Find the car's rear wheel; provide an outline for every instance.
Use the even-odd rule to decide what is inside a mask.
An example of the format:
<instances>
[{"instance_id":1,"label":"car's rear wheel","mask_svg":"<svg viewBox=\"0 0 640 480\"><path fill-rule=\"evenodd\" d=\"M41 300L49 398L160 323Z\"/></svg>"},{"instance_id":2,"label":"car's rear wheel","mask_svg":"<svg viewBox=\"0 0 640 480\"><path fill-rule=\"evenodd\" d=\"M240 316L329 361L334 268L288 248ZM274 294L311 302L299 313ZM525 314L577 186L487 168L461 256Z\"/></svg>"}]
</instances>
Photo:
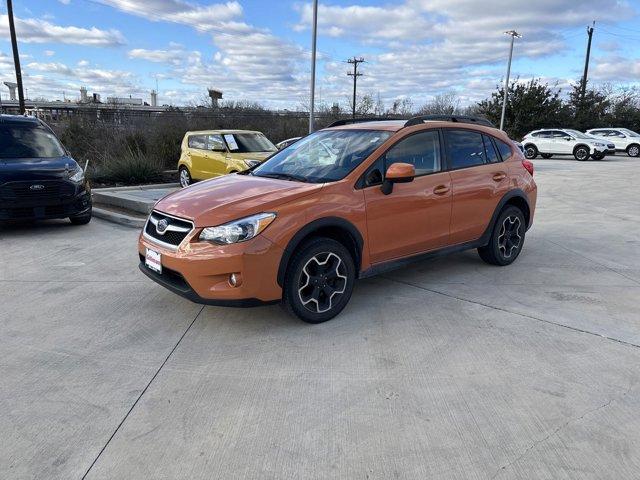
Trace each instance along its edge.
<instances>
[{"instance_id":1,"label":"car's rear wheel","mask_svg":"<svg viewBox=\"0 0 640 480\"><path fill-rule=\"evenodd\" d=\"M628 146L626 150L628 155L631 157L636 157L640 156L640 145L636 144L632 144Z\"/></svg>"},{"instance_id":2,"label":"car's rear wheel","mask_svg":"<svg viewBox=\"0 0 640 480\"><path fill-rule=\"evenodd\" d=\"M543 153L541 154L542 158L547 159L549 159L553 157L553 154L545 153Z\"/></svg>"},{"instance_id":3,"label":"car's rear wheel","mask_svg":"<svg viewBox=\"0 0 640 480\"><path fill-rule=\"evenodd\" d=\"M309 323L319 323L332 319L342 311L347 304L352 294L356 273L354 261L349 251L340 243L332 239L319 237L304 243L293 256L286 273L283 290L283 306L288 312Z\"/></svg>"},{"instance_id":4,"label":"car's rear wheel","mask_svg":"<svg viewBox=\"0 0 640 480\"><path fill-rule=\"evenodd\" d=\"M581 161L585 161L589 159L590 153L588 148L583 146L578 146L574 151L574 156L576 160Z\"/></svg>"},{"instance_id":5,"label":"car's rear wheel","mask_svg":"<svg viewBox=\"0 0 640 480\"><path fill-rule=\"evenodd\" d=\"M73 225L84 225L88 224L91 220L92 216L92 212L90 209L88 212L81 215L69 217L69 219Z\"/></svg>"},{"instance_id":6,"label":"car's rear wheel","mask_svg":"<svg viewBox=\"0 0 640 480\"><path fill-rule=\"evenodd\" d=\"M192 179L189 171L186 167L182 166L181 166L179 170L179 180L181 187L185 188L192 184Z\"/></svg>"},{"instance_id":7,"label":"car's rear wheel","mask_svg":"<svg viewBox=\"0 0 640 480\"><path fill-rule=\"evenodd\" d=\"M505 266L511 264L519 255L521 251L525 240L526 226L524 214L518 207L513 206L509 206L500 213L494 226L493 231L488 244L477 249L482 260L491 265Z\"/></svg>"},{"instance_id":8,"label":"car's rear wheel","mask_svg":"<svg viewBox=\"0 0 640 480\"><path fill-rule=\"evenodd\" d=\"M537 148L533 145L526 145L525 148L525 156L526 158L531 160L536 158L538 154L538 152Z\"/></svg>"}]
</instances>

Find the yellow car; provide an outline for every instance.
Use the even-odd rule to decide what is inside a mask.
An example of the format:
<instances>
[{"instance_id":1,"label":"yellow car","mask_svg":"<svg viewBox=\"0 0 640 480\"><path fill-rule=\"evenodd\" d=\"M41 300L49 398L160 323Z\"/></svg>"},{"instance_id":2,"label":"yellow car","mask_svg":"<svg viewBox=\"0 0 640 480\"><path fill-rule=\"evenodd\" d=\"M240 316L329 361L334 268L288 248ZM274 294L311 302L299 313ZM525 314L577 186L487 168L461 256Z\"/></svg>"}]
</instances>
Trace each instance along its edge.
<instances>
[{"instance_id":1,"label":"yellow car","mask_svg":"<svg viewBox=\"0 0 640 480\"><path fill-rule=\"evenodd\" d=\"M198 180L203 180L227 174L243 171L261 163L278 149L261 132L240 130L211 130L209 131L192 131L185 134L181 147L181 155L178 165L180 183L182 187L186 187Z\"/></svg>"}]
</instances>

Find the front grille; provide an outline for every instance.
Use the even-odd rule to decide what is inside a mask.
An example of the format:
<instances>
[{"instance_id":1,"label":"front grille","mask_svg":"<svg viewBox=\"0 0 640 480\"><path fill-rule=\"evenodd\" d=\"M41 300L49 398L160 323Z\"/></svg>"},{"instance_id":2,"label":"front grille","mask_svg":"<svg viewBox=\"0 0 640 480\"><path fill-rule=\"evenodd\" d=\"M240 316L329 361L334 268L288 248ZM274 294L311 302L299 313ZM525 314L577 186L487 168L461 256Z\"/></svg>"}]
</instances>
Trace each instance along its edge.
<instances>
[{"instance_id":1,"label":"front grille","mask_svg":"<svg viewBox=\"0 0 640 480\"><path fill-rule=\"evenodd\" d=\"M47 180L45 181L31 181L9 182L0 186L0 198L7 202L22 202L26 201L49 202L58 202L75 195L75 186L69 182L61 181Z\"/></svg>"},{"instance_id":2,"label":"front grille","mask_svg":"<svg viewBox=\"0 0 640 480\"><path fill-rule=\"evenodd\" d=\"M194 228L193 223L187 220L177 218L155 211L151 214L145 226L145 236L152 239L153 241L173 247L178 247ZM163 231L164 222L166 222L166 227ZM159 226L162 221L163 223Z\"/></svg>"}]
</instances>

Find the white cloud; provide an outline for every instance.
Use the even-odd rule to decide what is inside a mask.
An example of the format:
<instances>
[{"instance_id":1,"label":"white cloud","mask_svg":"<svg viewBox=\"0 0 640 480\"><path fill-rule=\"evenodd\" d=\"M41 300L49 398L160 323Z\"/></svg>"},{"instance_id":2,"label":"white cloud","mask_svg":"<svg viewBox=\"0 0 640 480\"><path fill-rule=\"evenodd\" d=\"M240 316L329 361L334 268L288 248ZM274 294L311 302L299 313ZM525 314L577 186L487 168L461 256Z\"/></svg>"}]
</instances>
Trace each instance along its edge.
<instances>
[{"instance_id":1,"label":"white cloud","mask_svg":"<svg viewBox=\"0 0 640 480\"><path fill-rule=\"evenodd\" d=\"M178 44L173 44L167 49L160 49L152 50L139 48L130 50L128 53L128 57L132 59L137 59L144 60L156 63L163 63L177 66L183 63L187 54L183 47Z\"/></svg>"},{"instance_id":2,"label":"white cloud","mask_svg":"<svg viewBox=\"0 0 640 480\"><path fill-rule=\"evenodd\" d=\"M43 52L45 56L50 57L54 56L55 55L55 51L51 50L44 50Z\"/></svg>"},{"instance_id":3,"label":"white cloud","mask_svg":"<svg viewBox=\"0 0 640 480\"><path fill-rule=\"evenodd\" d=\"M120 32L116 30L102 30L95 27L86 28L71 26L61 26L53 24L45 20L37 19L22 19L15 17L15 23L17 35L21 42L30 43L51 43L74 44L89 46L104 47L111 47L121 45L125 43L124 38ZM7 39L10 37L9 33L8 18L6 14L0 15L0 36Z\"/></svg>"},{"instance_id":4,"label":"white cloud","mask_svg":"<svg viewBox=\"0 0 640 480\"><path fill-rule=\"evenodd\" d=\"M98 2L118 9L122 11L142 17L150 21L163 21L182 24L204 31L209 31L219 29L222 23L232 20L242 15L242 7L239 2L233 1L208 5L200 5L180 0L97 0Z\"/></svg>"}]
</instances>

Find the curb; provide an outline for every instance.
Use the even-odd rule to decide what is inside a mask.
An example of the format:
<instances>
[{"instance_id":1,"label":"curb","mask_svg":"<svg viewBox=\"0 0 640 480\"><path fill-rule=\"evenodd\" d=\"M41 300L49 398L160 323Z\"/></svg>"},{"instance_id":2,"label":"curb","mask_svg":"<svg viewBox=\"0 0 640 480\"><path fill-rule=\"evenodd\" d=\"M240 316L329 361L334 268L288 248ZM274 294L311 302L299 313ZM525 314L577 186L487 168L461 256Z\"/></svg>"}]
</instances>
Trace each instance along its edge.
<instances>
[{"instance_id":1,"label":"curb","mask_svg":"<svg viewBox=\"0 0 640 480\"><path fill-rule=\"evenodd\" d=\"M92 210L92 213L94 217L132 228L140 229L144 227L146 219L138 217L131 216L94 206Z\"/></svg>"}]
</instances>

